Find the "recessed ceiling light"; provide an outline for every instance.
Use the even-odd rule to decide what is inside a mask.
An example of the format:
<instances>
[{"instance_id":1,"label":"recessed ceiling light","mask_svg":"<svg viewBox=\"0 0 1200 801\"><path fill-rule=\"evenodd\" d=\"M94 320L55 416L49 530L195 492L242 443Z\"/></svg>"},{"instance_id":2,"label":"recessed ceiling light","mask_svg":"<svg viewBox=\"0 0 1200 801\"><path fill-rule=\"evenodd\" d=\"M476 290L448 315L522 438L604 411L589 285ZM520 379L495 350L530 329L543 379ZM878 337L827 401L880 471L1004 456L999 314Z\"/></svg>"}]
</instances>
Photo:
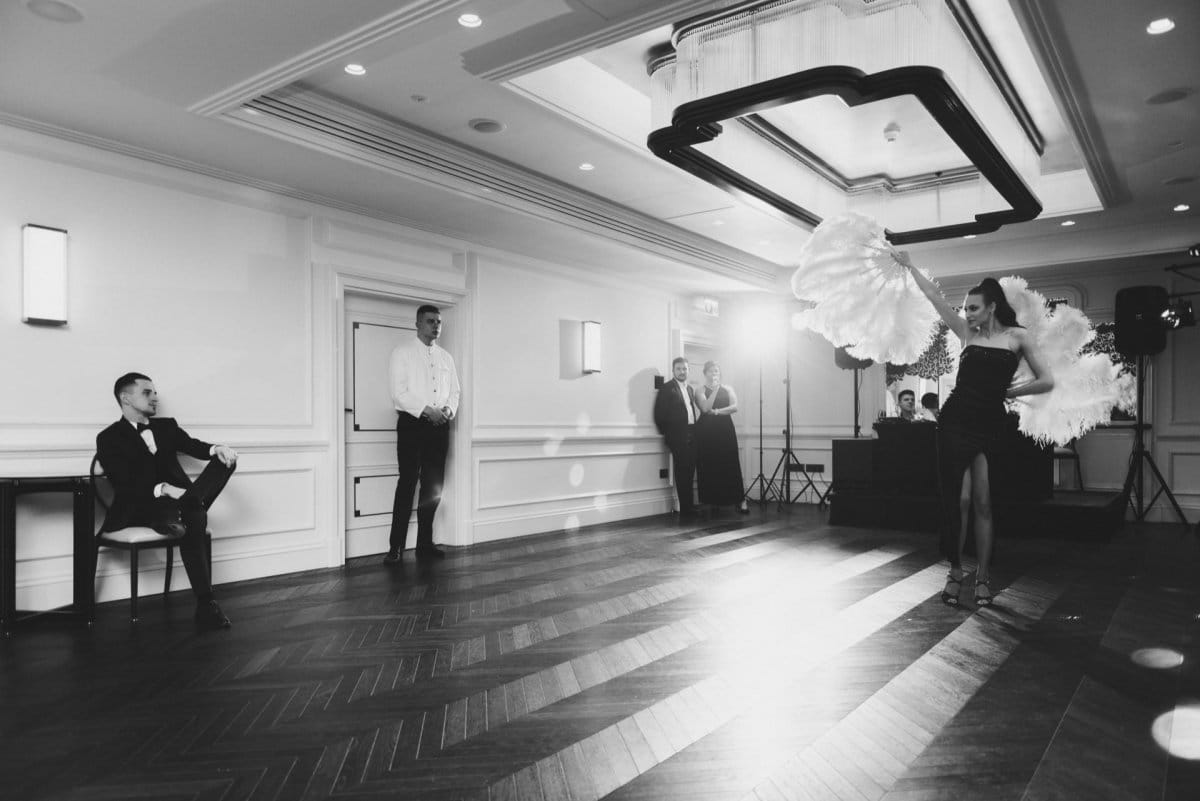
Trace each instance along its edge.
<instances>
[{"instance_id":1,"label":"recessed ceiling light","mask_svg":"<svg viewBox=\"0 0 1200 801\"><path fill-rule=\"evenodd\" d=\"M344 71L350 75L359 76L366 75L366 68L360 64L352 63L344 66Z\"/></svg>"},{"instance_id":2,"label":"recessed ceiling light","mask_svg":"<svg viewBox=\"0 0 1200 801\"><path fill-rule=\"evenodd\" d=\"M578 169L582 171L593 171L595 168L593 164L586 162L584 162L578 165Z\"/></svg>"},{"instance_id":3,"label":"recessed ceiling light","mask_svg":"<svg viewBox=\"0 0 1200 801\"><path fill-rule=\"evenodd\" d=\"M60 0L30 0L25 4L29 11L36 15L48 20L64 23L75 23L83 20L83 13L73 6Z\"/></svg>"},{"instance_id":4,"label":"recessed ceiling light","mask_svg":"<svg viewBox=\"0 0 1200 801\"><path fill-rule=\"evenodd\" d=\"M458 23L462 26L468 28L476 28L482 26L482 20L479 15L471 13L466 13L459 16Z\"/></svg>"},{"instance_id":5,"label":"recessed ceiling light","mask_svg":"<svg viewBox=\"0 0 1200 801\"><path fill-rule=\"evenodd\" d=\"M1163 18L1157 19L1148 24L1146 30L1148 34L1155 35L1159 35L1170 31L1175 28L1175 23L1169 18Z\"/></svg>"},{"instance_id":6,"label":"recessed ceiling light","mask_svg":"<svg viewBox=\"0 0 1200 801\"><path fill-rule=\"evenodd\" d=\"M1173 209L1173 211L1178 212L1185 212L1190 210L1190 205L1185 203L1181 203L1176 205Z\"/></svg>"},{"instance_id":7,"label":"recessed ceiling light","mask_svg":"<svg viewBox=\"0 0 1200 801\"><path fill-rule=\"evenodd\" d=\"M260 112L256 109L249 107L243 107L242 111L247 115L256 116L260 115Z\"/></svg>"},{"instance_id":8,"label":"recessed ceiling light","mask_svg":"<svg viewBox=\"0 0 1200 801\"><path fill-rule=\"evenodd\" d=\"M1077 223L1073 220L1065 220L1059 224L1063 227L1068 227L1073 226Z\"/></svg>"},{"instance_id":9,"label":"recessed ceiling light","mask_svg":"<svg viewBox=\"0 0 1200 801\"><path fill-rule=\"evenodd\" d=\"M969 235L964 235L963 238L968 240L976 238L976 234L967 234Z\"/></svg>"},{"instance_id":10,"label":"recessed ceiling light","mask_svg":"<svg viewBox=\"0 0 1200 801\"><path fill-rule=\"evenodd\" d=\"M501 122L496 120L484 118L476 118L468 122L469 127L478 132L490 134L500 132L505 129L505 125Z\"/></svg>"}]
</instances>

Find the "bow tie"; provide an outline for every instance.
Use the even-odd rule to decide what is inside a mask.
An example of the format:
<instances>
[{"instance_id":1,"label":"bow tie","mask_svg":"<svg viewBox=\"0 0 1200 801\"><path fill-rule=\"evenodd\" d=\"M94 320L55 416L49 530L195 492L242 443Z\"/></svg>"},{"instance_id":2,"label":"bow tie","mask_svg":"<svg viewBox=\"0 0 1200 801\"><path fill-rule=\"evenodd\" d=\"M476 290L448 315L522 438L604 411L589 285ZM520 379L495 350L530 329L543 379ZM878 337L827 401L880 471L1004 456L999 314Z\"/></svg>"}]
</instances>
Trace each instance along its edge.
<instances>
[{"instance_id":1,"label":"bow tie","mask_svg":"<svg viewBox=\"0 0 1200 801\"><path fill-rule=\"evenodd\" d=\"M142 432L150 429L149 425L145 423L136 423L136 427L139 434Z\"/></svg>"}]
</instances>

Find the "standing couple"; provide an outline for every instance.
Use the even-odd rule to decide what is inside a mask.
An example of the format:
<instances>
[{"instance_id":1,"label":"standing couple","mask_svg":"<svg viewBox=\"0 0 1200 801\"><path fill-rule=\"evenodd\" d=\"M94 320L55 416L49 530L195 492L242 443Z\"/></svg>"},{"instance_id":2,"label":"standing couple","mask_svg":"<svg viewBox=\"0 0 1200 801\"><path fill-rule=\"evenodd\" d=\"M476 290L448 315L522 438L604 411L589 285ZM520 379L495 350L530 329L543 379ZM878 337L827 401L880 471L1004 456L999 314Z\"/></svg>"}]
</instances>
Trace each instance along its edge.
<instances>
[{"instance_id":1,"label":"standing couple","mask_svg":"<svg viewBox=\"0 0 1200 801\"><path fill-rule=\"evenodd\" d=\"M693 483L698 472L700 503L714 507L735 505L741 513L747 513L736 432L731 416L737 411L738 403L733 388L720 382L720 366L712 360L704 365L705 385L698 389L687 383L689 368L687 360L681 357L672 362L673 380L668 381L658 390L654 410L655 424L672 454L680 516L694 514Z\"/></svg>"}]
</instances>

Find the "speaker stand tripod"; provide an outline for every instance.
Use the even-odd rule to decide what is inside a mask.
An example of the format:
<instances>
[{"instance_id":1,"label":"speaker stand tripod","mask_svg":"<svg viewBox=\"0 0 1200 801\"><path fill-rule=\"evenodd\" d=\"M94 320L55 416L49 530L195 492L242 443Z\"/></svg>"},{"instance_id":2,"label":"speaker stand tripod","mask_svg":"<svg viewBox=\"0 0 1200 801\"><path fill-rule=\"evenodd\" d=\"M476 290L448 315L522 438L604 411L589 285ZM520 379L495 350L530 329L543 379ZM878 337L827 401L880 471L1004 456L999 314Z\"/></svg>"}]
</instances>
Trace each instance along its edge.
<instances>
[{"instance_id":1,"label":"speaker stand tripod","mask_svg":"<svg viewBox=\"0 0 1200 801\"><path fill-rule=\"evenodd\" d=\"M1187 527L1188 521L1164 477L1155 462L1151 453L1145 446L1144 433L1148 426L1143 422L1145 393L1144 388L1145 375L1148 363L1146 355L1137 355L1136 393L1137 401L1133 449L1131 453L1123 493L1138 523L1143 521L1150 509L1161 495L1165 495L1182 523ZM1148 466L1158 482L1158 488L1149 501L1145 503L1143 466Z\"/></svg>"},{"instance_id":2,"label":"speaker stand tripod","mask_svg":"<svg viewBox=\"0 0 1200 801\"><path fill-rule=\"evenodd\" d=\"M758 425L758 452L759 470L757 475L747 488L742 497L743 502L749 500L757 486L759 494L758 500L761 504L766 502L771 491L771 485L766 478L763 469L763 364L760 356L759 364L758 387L758 404L759 408Z\"/></svg>"},{"instance_id":3,"label":"speaker stand tripod","mask_svg":"<svg viewBox=\"0 0 1200 801\"><path fill-rule=\"evenodd\" d=\"M811 475L805 470L805 466L797 458L791 446L791 430L792 426L790 370L790 346L785 359L785 427L782 433L784 437L784 445L781 456L767 484L774 489L777 477L779 481L777 497L779 509L786 503L794 503L802 497L807 490L811 489L818 498L819 506L825 506L827 491L824 495L816 485ZM803 484L793 496L791 490L791 476L793 472L803 475Z\"/></svg>"}]
</instances>

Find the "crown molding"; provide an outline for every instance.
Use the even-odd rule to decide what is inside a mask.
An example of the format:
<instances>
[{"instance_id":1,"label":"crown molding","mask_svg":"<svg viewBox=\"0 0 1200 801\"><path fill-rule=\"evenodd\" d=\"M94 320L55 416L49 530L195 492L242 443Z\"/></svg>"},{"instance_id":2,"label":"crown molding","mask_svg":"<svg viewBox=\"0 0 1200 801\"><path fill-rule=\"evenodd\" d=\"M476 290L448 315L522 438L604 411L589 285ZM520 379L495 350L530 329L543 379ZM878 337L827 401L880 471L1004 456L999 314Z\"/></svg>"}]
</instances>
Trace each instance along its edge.
<instances>
[{"instance_id":1,"label":"crown molding","mask_svg":"<svg viewBox=\"0 0 1200 801\"><path fill-rule=\"evenodd\" d=\"M408 218L397 215L389 215L373 208L345 202L319 194L302 191L289 186L254 178L243 174L180 158L157 151L91 134L6 113L0 111L0 125L36 134L133 159L139 161L175 169L227 183L243 186L303 203L353 214L456 240L463 240L461 235L427 226Z\"/></svg>"},{"instance_id":2,"label":"crown molding","mask_svg":"<svg viewBox=\"0 0 1200 801\"><path fill-rule=\"evenodd\" d=\"M1056 44L1067 41L1066 31L1052 5L1038 0L1011 0L1012 7L1065 119L1083 156L1086 167L1104 207L1111 208L1127 198L1129 193L1119 180L1117 172L1087 98L1087 93L1072 54Z\"/></svg>"},{"instance_id":3,"label":"crown molding","mask_svg":"<svg viewBox=\"0 0 1200 801\"><path fill-rule=\"evenodd\" d=\"M491 63L496 60L487 56L506 41L494 42L464 54L463 60L465 68L477 77L494 81L504 81L551 64L619 42L649 30L673 23L712 5L712 0L676 0L668 3L660 3L605 26L540 49L530 49L530 45L537 45L532 41L518 41L513 36L506 52L519 51L523 55L505 63Z\"/></svg>"},{"instance_id":4,"label":"crown molding","mask_svg":"<svg viewBox=\"0 0 1200 801\"><path fill-rule=\"evenodd\" d=\"M296 81L315 69L428 20L457 7L466 4L467 0L415 0L380 18L280 63L260 73L223 90L188 107L189 111L204 116L213 116L239 106L248 100Z\"/></svg>"},{"instance_id":5,"label":"crown molding","mask_svg":"<svg viewBox=\"0 0 1200 801\"><path fill-rule=\"evenodd\" d=\"M244 106L257 114L229 113L224 119L375 169L383 170L501 206L519 213L560 224L625 245L639 248L670 260L764 288L775 283L779 266L693 233L452 142L347 105L298 86L251 100Z\"/></svg>"}]
</instances>

